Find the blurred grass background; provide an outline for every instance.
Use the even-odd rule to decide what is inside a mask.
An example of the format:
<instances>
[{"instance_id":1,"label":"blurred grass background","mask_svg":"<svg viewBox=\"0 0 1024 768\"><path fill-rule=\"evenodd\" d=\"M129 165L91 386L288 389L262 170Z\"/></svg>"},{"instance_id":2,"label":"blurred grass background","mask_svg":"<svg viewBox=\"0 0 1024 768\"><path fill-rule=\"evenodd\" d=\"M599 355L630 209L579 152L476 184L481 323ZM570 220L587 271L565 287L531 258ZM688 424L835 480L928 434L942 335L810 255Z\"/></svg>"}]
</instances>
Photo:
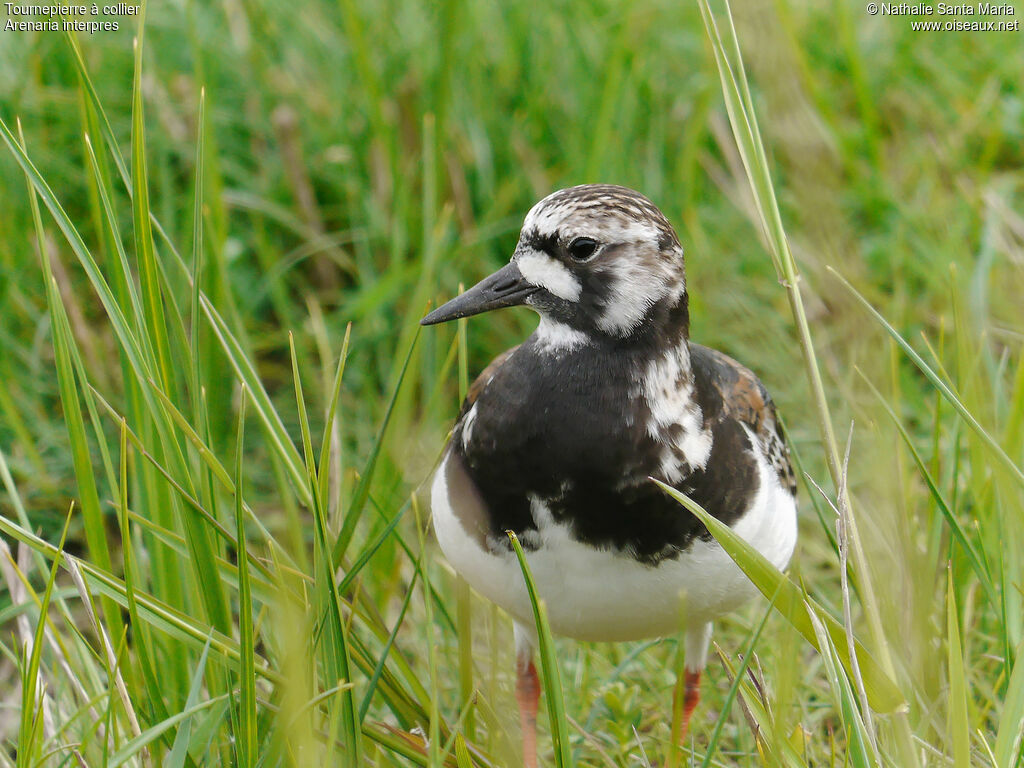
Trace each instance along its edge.
<instances>
[{"instance_id":1,"label":"blurred grass background","mask_svg":"<svg viewBox=\"0 0 1024 768\"><path fill-rule=\"evenodd\" d=\"M528 206L557 187L596 181L625 184L647 193L676 225L687 253L693 339L729 353L759 373L777 402L804 471L832 495L786 295L778 284L726 115L715 61L696 5L667 2L514 3L225 0L224 4L153 4L147 9L140 71L132 45L136 24L78 39L83 69L69 40L59 33L0 33L0 116L33 164L82 240L77 252L45 208L38 227L17 151L0 150L0 429L3 535L10 548L0 599L0 762L104 765L112 755L136 764L441 763L449 733L465 733L475 763L515 764L509 620L474 597L469 630L465 597L416 524L429 510L410 498L428 476L458 406L461 367L472 376L537 322L524 310L469 323L463 352L452 328L415 335L424 309L507 261ZM854 631L887 646L908 711L900 717L853 713L829 682L828 663L778 616L769 616L737 705L723 708L731 682L724 666L710 665L689 759L708 765L1016 765L1023 701L1021 585L1024 491L948 401L826 267L844 276L920 354L1019 468L1024 414L1024 40L1019 33L912 33L907 17L868 17L860 3L737 2L733 15L838 434L854 423L849 483L867 563L851 563ZM632 645L558 643L576 763L622 766L666 755L675 642ZM832 510L806 483L794 577L836 617L843 605ZM33 641L50 566L71 499L75 499L65 549L92 566L81 589L97 598L96 626L66 571L55 577L50 626ZM715 637L733 666L765 611L756 605L722 625ZM81 255L85 250L126 320L120 333ZM334 419L329 415L347 324L353 325ZM124 673L123 696L102 641L101 624ZM240 381L248 385L245 435L239 439ZM332 564L345 581L340 593L327 587ZM440 735L424 748L410 730Z\"/></svg>"}]
</instances>

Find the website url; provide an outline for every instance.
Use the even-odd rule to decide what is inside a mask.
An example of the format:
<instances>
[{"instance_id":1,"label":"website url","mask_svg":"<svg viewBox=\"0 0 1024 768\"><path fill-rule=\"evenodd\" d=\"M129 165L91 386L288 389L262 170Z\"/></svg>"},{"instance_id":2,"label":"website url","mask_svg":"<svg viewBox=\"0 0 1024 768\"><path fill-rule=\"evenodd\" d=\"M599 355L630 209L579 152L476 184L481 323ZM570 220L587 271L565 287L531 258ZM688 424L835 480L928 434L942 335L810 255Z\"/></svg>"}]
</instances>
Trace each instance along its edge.
<instances>
[{"instance_id":1,"label":"website url","mask_svg":"<svg viewBox=\"0 0 1024 768\"><path fill-rule=\"evenodd\" d=\"M966 21L956 19L944 21L911 21L911 30L916 31L976 31L981 32L1020 31L1020 20L1006 21Z\"/></svg>"}]
</instances>

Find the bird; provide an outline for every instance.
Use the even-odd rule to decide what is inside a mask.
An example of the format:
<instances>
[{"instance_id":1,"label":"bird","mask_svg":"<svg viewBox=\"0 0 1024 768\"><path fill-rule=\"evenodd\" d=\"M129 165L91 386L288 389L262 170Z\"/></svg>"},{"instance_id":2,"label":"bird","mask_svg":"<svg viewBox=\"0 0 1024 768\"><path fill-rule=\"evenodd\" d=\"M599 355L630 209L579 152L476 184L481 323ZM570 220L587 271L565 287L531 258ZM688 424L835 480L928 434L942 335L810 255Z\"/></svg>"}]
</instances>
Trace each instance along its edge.
<instances>
[{"instance_id":1,"label":"bird","mask_svg":"<svg viewBox=\"0 0 1024 768\"><path fill-rule=\"evenodd\" d=\"M674 228L659 208L641 193L618 185L588 184L561 189L541 199L528 211L509 263L425 316L420 324L432 325L508 307L525 306L539 313L539 324L526 340L496 357L471 384L429 487L436 540L450 565L478 592L504 609L514 620L517 691L525 768L536 767L536 719L541 687L533 659L537 636L528 592L507 532L518 536L554 634L585 641L627 641L683 634L684 668L680 743L684 738L700 696L700 678L707 661L713 621L743 605L757 590L697 518L653 483L657 479L692 498L781 569L788 564L797 540L796 485L788 448L768 392L754 373L722 352L692 342L683 248Z\"/></svg>"}]
</instances>

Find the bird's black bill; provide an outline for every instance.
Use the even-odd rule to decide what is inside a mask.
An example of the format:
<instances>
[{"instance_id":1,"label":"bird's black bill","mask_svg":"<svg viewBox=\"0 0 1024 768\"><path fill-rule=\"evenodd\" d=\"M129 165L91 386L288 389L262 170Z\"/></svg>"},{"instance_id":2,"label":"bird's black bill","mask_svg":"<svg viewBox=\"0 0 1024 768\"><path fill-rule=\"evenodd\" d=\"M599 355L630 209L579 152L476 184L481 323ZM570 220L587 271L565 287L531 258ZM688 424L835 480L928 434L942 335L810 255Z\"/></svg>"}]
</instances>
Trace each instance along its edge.
<instances>
[{"instance_id":1,"label":"bird's black bill","mask_svg":"<svg viewBox=\"0 0 1024 768\"><path fill-rule=\"evenodd\" d=\"M516 264L512 262L481 281L459 296L449 301L431 312L420 321L421 325L432 325L474 315L495 309L523 304L528 296L538 288L525 281Z\"/></svg>"}]
</instances>

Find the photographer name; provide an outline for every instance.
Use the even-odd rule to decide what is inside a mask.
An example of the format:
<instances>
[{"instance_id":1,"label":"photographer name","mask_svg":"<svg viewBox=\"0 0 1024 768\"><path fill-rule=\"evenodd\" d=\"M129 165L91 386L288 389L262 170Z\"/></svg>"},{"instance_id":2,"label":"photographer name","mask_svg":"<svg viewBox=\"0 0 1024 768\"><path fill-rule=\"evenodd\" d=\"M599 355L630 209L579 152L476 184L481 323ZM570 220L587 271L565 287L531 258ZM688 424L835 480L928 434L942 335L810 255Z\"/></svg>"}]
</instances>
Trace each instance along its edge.
<instances>
[{"instance_id":1,"label":"photographer name","mask_svg":"<svg viewBox=\"0 0 1024 768\"><path fill-rule=\"evenodd\" d=\"M1017 13L1011 4L995 4L982 2L975 4L952 4L940 2L934 5L922 3L902 3L880 3L878 7L881 15L893 16L916 15L928 16L932 15L945 16L949 15L958 16L1013 16Z\"/></svg>"}]
</instances>

